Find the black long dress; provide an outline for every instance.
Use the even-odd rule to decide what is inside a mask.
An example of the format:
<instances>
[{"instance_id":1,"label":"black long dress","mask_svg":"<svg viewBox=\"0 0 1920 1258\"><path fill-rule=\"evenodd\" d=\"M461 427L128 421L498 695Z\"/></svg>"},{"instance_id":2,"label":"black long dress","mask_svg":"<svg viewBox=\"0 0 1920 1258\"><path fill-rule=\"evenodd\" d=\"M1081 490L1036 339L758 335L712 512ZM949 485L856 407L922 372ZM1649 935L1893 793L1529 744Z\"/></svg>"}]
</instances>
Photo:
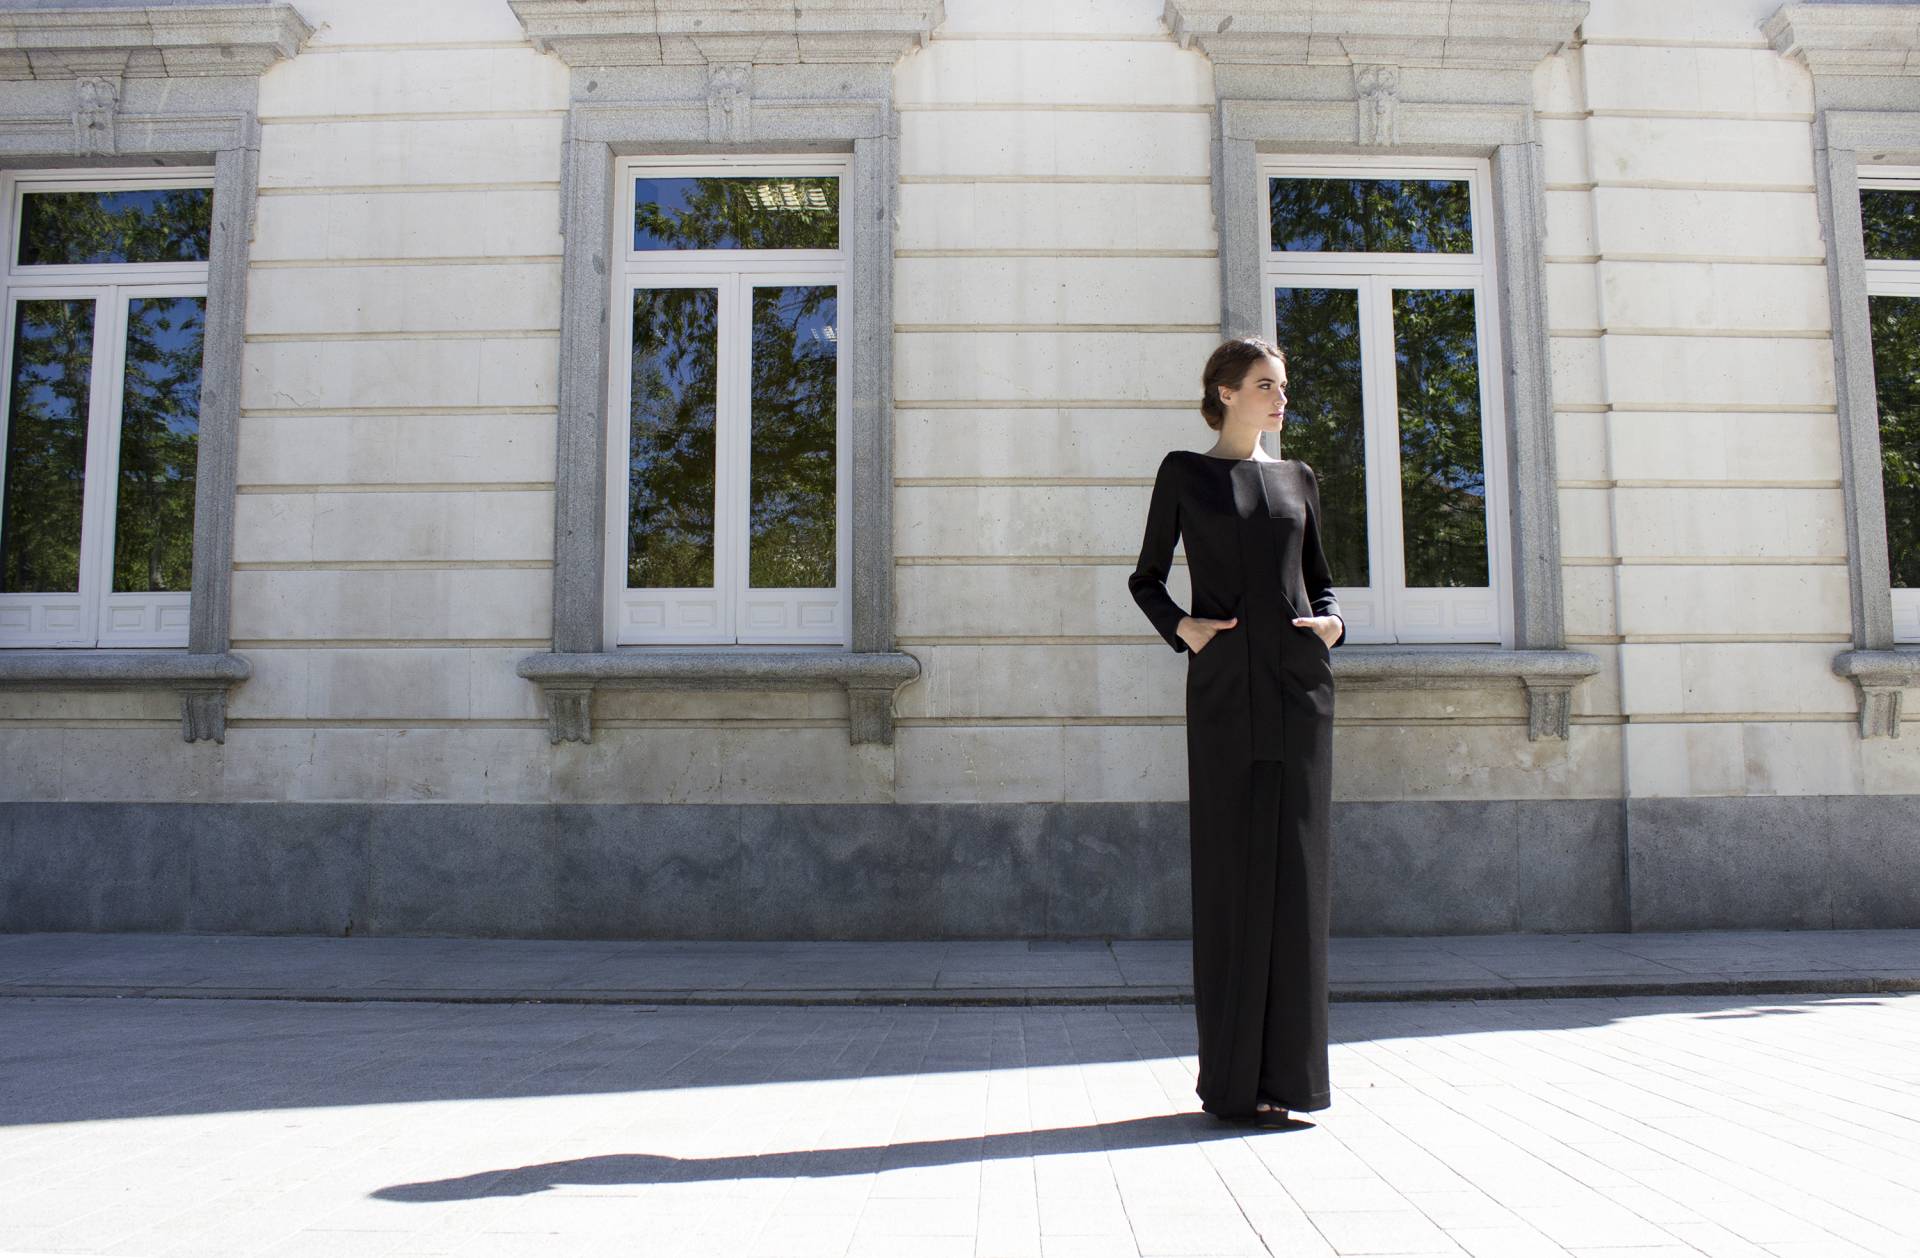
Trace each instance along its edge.
<instances>
[{"instance_id":1,"label":"black long dress","mask_svg":"<svg viewBox=\"0 0 1920 1258\"><path fill-rule=\"evenodd\" d=\"M1226 459L1180 449L1166 454L1157 472L1138 563L1128 585L1137 603L1175 652L1189 652L1186 692L1194 974L1199 1069L1196 1090L1206 1110L1232 1118L1251 1115L1259 1096L1298 1112L1329 1107L1326 945L1330 907L1329 816L1335 688L1328 645L1292 618L1340 613L1319 535L1320 501L1314 470L1300 460ZM1177 536L1185 546L1195 617L1240 620L1194 653L1175 631L1184 613L1165 588Z\"/></svg>"}]
</instances>

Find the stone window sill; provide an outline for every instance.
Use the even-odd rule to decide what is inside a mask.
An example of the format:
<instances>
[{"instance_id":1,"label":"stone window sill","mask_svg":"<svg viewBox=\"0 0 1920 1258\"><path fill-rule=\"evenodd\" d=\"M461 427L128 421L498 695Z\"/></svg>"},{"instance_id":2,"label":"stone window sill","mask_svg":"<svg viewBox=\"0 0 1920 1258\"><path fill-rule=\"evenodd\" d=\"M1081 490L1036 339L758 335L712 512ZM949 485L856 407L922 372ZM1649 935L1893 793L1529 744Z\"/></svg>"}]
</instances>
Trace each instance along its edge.
<instances>
[{"instance_id":1,"label":"stone window sill","mask_svg":"<svg viewBox=\"0 0 1920 1258\"><path fill-rule=\"evenodd\" d=\"M1901 717L1901 690L1920 685L1920 644L1879 650L1847 650L1835 656L1832 666L1834 672L1853 681L1859 701L1859 731L1862 738L1898 738Z\"/></svg>"},{"instance_id":2,"label":"stone window sill","mask_svg":"<svg viewBox=\"0 0 1920 1258\"><path fill-rule=\"evenodd\" d=\"M797 648L676 647L672 648L632 648L600 653L542 653L523 658L516 672L540 686L547 702L550 742L591 741L591 696L597 688L654 689L760 689L845 688L850 705L849 742L893 742L893 698L897 690L920 675L919 661L904 652L859 652Z\"/></svg>"},{"instance_id":3,"label":"stone window sill","mask_svg":"<svg viewBox=\"0 0 1920 1258\"><path fill-rule=\"evenodd\" d=\"M1600 659L1591 653L1564 649L1512 650L1480 646L1380 644L1344 644L1330 653L1337 684L1344 688L1393 690L1457 688L1464 685L1503 683L1523 687L1528 694L1528 740L1565 739L1569 736L1571 691L1581 680L1600 671Z\"/></svg>"},{"instance_id":4,"label":"stone window sill","mask_svg":"<svg viewBox=\"0 0 1920 1258\"><path fill-rule=\"evenodd\" d=\"M223 744L228 691L251 676L251 666L244 658L230 653L196 654L174 650L0 649L0 690L57 690L84 689L177 691L182 703L182 737L187 741L211 740Z\"/></svg>"}]
</instances>

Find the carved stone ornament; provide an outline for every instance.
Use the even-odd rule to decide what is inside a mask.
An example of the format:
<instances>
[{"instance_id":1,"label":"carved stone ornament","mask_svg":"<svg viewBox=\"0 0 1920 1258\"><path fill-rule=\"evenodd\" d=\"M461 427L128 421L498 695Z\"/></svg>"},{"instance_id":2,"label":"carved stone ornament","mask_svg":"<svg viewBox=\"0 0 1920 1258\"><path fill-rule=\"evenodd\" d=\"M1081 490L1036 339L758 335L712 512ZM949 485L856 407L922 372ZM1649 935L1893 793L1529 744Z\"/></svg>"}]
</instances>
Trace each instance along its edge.
<instances>
[{"instance_id":1,"label":"carved stone ornament","mask_svg":"<svg viewBox=\"0 0 1920 1258\"><path fill-rule=\"evenodd\" d=\"M121 81L115 78L88 77L75 80L76 106L72 115L74 130L74 152L81 155L113 155L116 151L114 128L120 101Z\"/></svg>"},{"instance_id":2,"label":"carved stone ornament","mask_svg":"<svg viewBox=\"0 0 1920 1258\"><path fill-rule=\"evenodd\" d=\"M718 63L708 66L707 96L709 124L709 141L716 143L741 143L751 139L752 67L751 63Z\"/></svg>"},{"instance_id":3,"label":"carved stone ornament","mask_svg":"<svg viewBox=\"0 0 1920 1258\"><path fill-rule=\"evenodd\" d=\"M1355 68L1355 84L1358 103L1358 143L1374 145L1390 145L1395 143L1395 113L1398 102L1399 69L1391 64L1379 64Z\"/></svg>"}]
</instances>

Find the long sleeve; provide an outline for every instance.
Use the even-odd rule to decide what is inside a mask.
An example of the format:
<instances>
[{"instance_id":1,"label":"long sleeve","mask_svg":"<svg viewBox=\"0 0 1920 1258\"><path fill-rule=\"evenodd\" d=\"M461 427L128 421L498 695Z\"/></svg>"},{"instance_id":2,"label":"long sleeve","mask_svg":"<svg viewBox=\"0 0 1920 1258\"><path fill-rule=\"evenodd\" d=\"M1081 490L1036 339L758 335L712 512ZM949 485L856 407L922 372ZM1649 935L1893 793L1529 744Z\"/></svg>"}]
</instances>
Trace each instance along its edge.
<instances>
[{"instance_id":1,"label":"long sleeve","mask_svg":"<svg viewBox=\"0 0 1920 1258\"><path fill-rule=\"evenodd\" d=\"M1136 567L1128 580L1129 591L1154 627L1177 653L1189 649L1177 633L1177 626L1186 614L1168 593L1166 582L1170 572L1174 545L1180 531L1178 496L1173 456L1170 452L1163 460L1157 472L1147 516L1142 544Z\"/></svg>"},{"instance_id":2,"label":"long sleeve","mask_svg":"<svg viewBox=\"0 0 1920 1258\"><path fill-rule=\"evenodd\" d=\"M1313 614L1317 616L1332 615L1340 616L1340 633L1332 645L1339 646L1346 637L1344 617L1340 612L1320 534L1321 507L1317 478L1312 468L1303 463L1306 485L1307 521L1303 542L1303 575L1310 597Z\"/></svg>"}]
</instances>

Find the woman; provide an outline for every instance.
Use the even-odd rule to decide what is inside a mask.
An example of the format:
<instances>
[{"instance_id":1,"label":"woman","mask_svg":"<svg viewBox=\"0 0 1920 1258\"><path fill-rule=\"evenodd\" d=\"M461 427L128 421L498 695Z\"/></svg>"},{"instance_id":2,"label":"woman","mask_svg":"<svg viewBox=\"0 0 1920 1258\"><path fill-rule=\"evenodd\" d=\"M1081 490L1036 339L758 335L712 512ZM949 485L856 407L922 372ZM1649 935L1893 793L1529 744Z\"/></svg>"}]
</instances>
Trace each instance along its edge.
<instances>
[{"instance_id":1,"label":"woman","mask_svg":"<svg viewBox=\"0 0 1920 1258\"><path fill-rule=\"evenodd\" d=\"M1285 356L1272 343L1248 336L1223 342L1204 366L1201 412L1219 437L1210 452L1168 452L1157 471L1138 563L1128 582L1135 600L1173 650L1189 652L1186 705L1199 1096L1205 1111L1236 1122L1285 1123L1288 1112L1328 1108L1326 944L1330 895L1328 820L1335 688L1329 654L1346 636L1320 539L1320 500L1314 469L1299 460L1270 458L1259 446L1260 433L1282 429L1286 399ZM1165 588L1176 537L1185 544L1194 614L1183 612Z\"/></svg>"}]
</instances>

